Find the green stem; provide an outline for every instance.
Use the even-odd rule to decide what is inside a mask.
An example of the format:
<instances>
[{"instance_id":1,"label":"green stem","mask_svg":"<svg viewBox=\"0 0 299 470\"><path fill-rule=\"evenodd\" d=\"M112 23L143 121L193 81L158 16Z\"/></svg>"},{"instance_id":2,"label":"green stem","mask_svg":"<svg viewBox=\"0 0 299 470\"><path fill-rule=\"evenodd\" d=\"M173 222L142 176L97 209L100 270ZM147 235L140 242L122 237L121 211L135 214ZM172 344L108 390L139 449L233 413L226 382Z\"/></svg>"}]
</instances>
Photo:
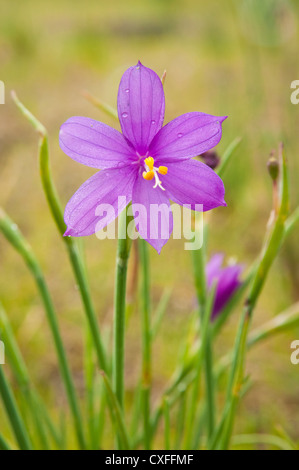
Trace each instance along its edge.
<instances>
[{"instance_id":1,"label":"green stem","mask_svg":"<svg viewBox=\"0 0 299 470\"><path fill-rule=\"evenodd\" d=\"M206 304L205 312L201 320L201 343L200 347L198 351L198 355L196 365L196 373L192 393L190 406L189 410L187 424L188 422L188 429L186 435L186 448L191 450L192 444L192 435L194 428L194 422L196 414L196 408L199 395L202 366L205 359L205 355L207 342L210 329L210 321L213 304L214 303L215 285L214 285L209 293ZM207 398L209 394L207 391Z\"/></svg>"},{"instance_id":2,"label":"green stem","mask_svg":"<svg viewBox=\"0 0 299 470\"><path fill-rule=\"evenodd\" d=\"M164 450L170 450L170 410L168 397L165 397L164 400L163 411L164 409Z\"/></svg>"},{"instance_id":3,"label":"green stem","mask_svg":"<svg viewBox=\"0 0 299 470\"><path fill-rule=\"evenodd\" d=\"M232 441L232 445L235 446L261 445L267 445L275 447L281 450L297 450L286 441L286 440L274 435L262 434L246 434L233 436Z\"/></svg>"},{"instance_id":4,"label":"green stem","mask_svg":"<svg viewBox=\"0 0 299 470\"><path fill-rule=\"evenodd\" d=\"M297 224L298 224L299 220L299 207L297 207L294 212L290 215L286 221L285 226L285 230L284 237L288 237L289 235Z\"/></svg>"},{"instance_id":5,"label":"green stem","mask_svg":"<svg viewBox=\"0 0 299 470\"><path fill-rule=\"evenodd\" d=\"M125 321L126 290L127 268L131 242L131 241L127 236L127 228L128 220L126 210L124 210L119 217L119 223L121 232L121 236L118 241L116 268L115 294L114 299L114 314L113 337L113 362L112 366L113 388L120 406L122 410L124 403L124 363Z\"/></svg>"},{"instance_id":6,"label":"green stem","mask_svg":"<svg viewBox=\"0 0 299 470\"><path fill-rule=\"evenodd\" d=\"M18 99L15 93L12 93L13 100L22 113L40 135L39 148L39 157L40 173L43 187L50 210L59 232L66 246L72 267L80 293L94 343L100 368L108 372L108 365L104 348L98 325L97 318L91 298L90 291L83 264L80 257L77 246L73 238L69 237L63 237L66 228L59 198L56 189L54 185L50 167L48 141L47 132L45 128L29 111Z\"/></svg>"},{"instance_id":7,"label":"green stem","mask_svg":"<svg viewBox=\"0 0 299 470\"><path fill-rule=\"evenodd\" d=\"M0 450L11 450L11 447L10 446L1 434L0 435Z\"/></svg>"},{"instance_id":8,"label":"green stem","mask_svg":"<svg viewBox=\"0 0 299 470\"><path fill-rule=\"evenodd\" d=\"M37 406L37 393L32 386L27 368L20 350L17 343L10 324L1 302L0 303L0 335L5 345L5 351L19 386L22 392L22 396L26 405L30 410L30 417L32 418L36 432L39 437L41 445L45 449L49 448L48 440L44 428L44 423L39 409L41 405Z\"/></svg>"},{"instance_id":9,"label":"green stem","mask_svg":"<svg viewBox=\"0 0 299 470\"><path fill-rule=\"evenodd\" d=\"M21 416L19 412L18 407L8 382L7 381L3 371L3 366L0 366L0 391L1 395L6 411L17 441L21 450L31 450L32 448L31 442L25 426Z\"/></svg>"},{"instance_id":10,"label":"green stem","mask_svg":"<svg viewBox=\"0 0 299 470\"><path fill-rule=\"evenodd\" d=\"M216 171L221 178L234 152L239 145L242 139L243 138L238 137L232 141L225 151L221 159L221 161Z\"/></svg>"},{"instance_id":11,"label":"green stem","mask_svg":"<svg viewBox=\"0 0 299 470\"><path fill-rule=\"evenodd\" d=\"M85 337L85 346L84 365L85 377L86 399L86 410L88 423L89 435L92 450L93 449L97 449L96 434L95 427L96 429L96 420L95 397L95 367L93 355L93 345L90 330L86 328Z\"/></svg>"},{"instance_id":12,"label":"green stem","mask_svg":"<svg viewBox=\"0 0 299 470\"><path fill-rule=\"evenodd\" d=\"M101 100L97 98L87 91L83 91L83 96L92 104L101 111L105 113L114 119L118 121L118 115L117 110L114 109L114 108L107 104L101 101Z\"/></svg>"},{"instance_id":13,"label":"green stem","mask_svg":"<svg viewBox=\"0 0 299 470\"><path fill-rule=\"evenodd\" d=\"M150 429L150 409L151 375L151 335L150 312L150 287L149 264L148 248L146 240L140 240L140 258L142 273L142 395L143 415L144 437L144 445L146 450L150 450L150 440L151 436Z\"/></svg>"},{"instance_id":14,"label":"green stem","mask_svg":"<svg viewBox=\"0 0 299 470\"><path fill-rule=\"evenodd\" d=\"M279 204L275 219L270 227L255 271L252 280L248 297L245 303L235 345L232 366L228 385L225 409L225 413L228 410L227 418L224 425L219 448L224 449L228 448L231 435L232 434L235 411L238 403L243 377L243 373L245 362L247 340L250 324L254 310L270 269L279 251L285 235L285 225L289 209L289 199L288 182L287 163L282 144L279 150L280 161Z\"/></svg>"},{"instance_id":15,"label":"green stem","mask_svg":"<svg viewBox=\"0 0 299 470\"><path fill-rule=\"evenodd\" d=\"M209 324L206 336L204 356L205 382L207 405L208 413L207 411L208 423L208 437L212 434L214 429L215 415L214 381L213 374L213 365L212 342L211 325ZM205 252L203 247L199 250L195 250L192 252L193 256L193 264L195 283L196 290L199 307L199 312L200 320L202 323L207 306L207 291L205 269ZM207 227L206 225L204 233L206 236L207 232ZM212 304L209 308L212 309Z\"/></svg>"},{"instance_id":16,"label":"green stem","mask_svg":"<svg viewBox=\"0 0 299 470\"><path fill-rule=\"evenodd\" d=\"M120 442L120 447L125 450L129 450L131 448L127 431L124 421L123 416L123 412L120 406L119 401L117 397L113 391L111 384L107 375L102 371L102 374L107 392L108 398L111 404L113 420Z\"/></svg>"},{"instance_id":17,"label":"green stem","mask_svg":"<svg viewBox=\"0 0 299 470\"><path fill-rule=\"evenodd\" d=\"M210 327L207 335L207 339L205 353L205 374L206 392L207 412L208 434L208 438L213 434L215 423L215 389L214 391L215 380L213 374L213 357L211 335L211 329Z\"/></svg>"},{"instance_id":18,"label":"green stem","mask_svg":"<svg viewBox=\"0 0 299 470\"><path fill-rule=\"evenodd\" d=\"M186 394L185 390L183 390L180 395L177 416L176 432L175 445L174 449L180 449L185 425L186 405Z\"/></svg>"},{"instance_id":19,"label":"green stem","mask_svg":"<svg viewBox=\"0 0 299 470\"><path fill-rule=\"evenodd\" d=\"M83 432L82 420L72 377L66 356L58 325L57 318L50 294L47 287L42 271L36 258L31 248L17 227L1 209L0 211L0 229L8 240L21 255L34 278L44 306L47 318L53 338L59 363L61 373L64 383L70 407L72 412L79 444L81 448L85 448L85 442Z\"/></svg>"}]
</instances>

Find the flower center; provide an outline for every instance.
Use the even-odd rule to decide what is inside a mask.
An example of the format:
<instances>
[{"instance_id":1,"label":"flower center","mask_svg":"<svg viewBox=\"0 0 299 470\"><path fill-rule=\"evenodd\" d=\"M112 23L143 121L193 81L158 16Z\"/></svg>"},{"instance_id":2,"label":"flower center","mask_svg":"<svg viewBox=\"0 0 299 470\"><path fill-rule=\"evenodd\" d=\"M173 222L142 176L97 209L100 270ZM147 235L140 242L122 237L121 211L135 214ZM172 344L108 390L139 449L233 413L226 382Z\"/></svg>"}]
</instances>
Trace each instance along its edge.
<instances>
[{"instance_id":1,"label":"flower center","mask_svg":"<svg viewBox=\"0 0 299 470\"><path fill-rule=\"evenodd\" d=\"M155 185L152 187L155 188L159 187L163 190L165 190L162 185L160 180L158 174L165 175L167 174L168 170L169 169L165 166L154 167L154 161L153 157L147 157L144 161L145 168L146 172L145 170L142 175L144 179L149 181L155 178Z\"/></svg>"}]
</instances>

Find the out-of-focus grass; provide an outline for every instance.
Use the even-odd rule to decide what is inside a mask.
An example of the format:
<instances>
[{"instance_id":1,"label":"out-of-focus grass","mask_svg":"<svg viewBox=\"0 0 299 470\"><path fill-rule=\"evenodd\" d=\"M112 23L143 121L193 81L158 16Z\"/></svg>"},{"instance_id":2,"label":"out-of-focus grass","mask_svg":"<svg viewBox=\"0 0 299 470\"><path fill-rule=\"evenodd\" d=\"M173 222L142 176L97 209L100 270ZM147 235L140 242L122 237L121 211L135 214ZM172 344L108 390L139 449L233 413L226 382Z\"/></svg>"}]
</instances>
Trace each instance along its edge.
<instances>
[{"instance_id":1,"label":"out-of-focus grass","mask_svg":"<svg viewBox=\"0 0 299 470\"><path fill-rule=\"evenodd\" d=\"M215 210L211 216L209 251L223 251L249 265L260 249L271 204L271 185L266 170L267 157L280 140L284 141L289 159L293 205L298 203L298 133L299 107L290 103L290 83L298 77L298 2L282 1L260 2L256 0L225 1L168 0L124 1L55 2L30 0L23 2L12 1L1 4L0 27L0 78L6 84L6 104L0 107L0 203L24 231L40 259L52 292L79 389L83 387L82 372L82 356L83 318L80 301L67 259L43 197L36 161L36 137L13 105L8 93L15 88L21 98L49 130L52 166L63 203L93 171L74 162L63 154L58 145L59 125L72 115L85 115L115 125L108 117L102 115L81 97L80 92L86 89L115 106L119 79L126 68L140 60L160 74L167 68L166 91L166 121L188 111L197 110L230 117L224 124L223 139L218 148L220 154L236 135L244 138L224 176L228 207ZM299 337L299 331L293 331L251 351L248 360L248 370L256 383L243 403L238 416L237 429L243 433L272 431L275 424L280 424L299 440L299 399L298 370L289 361L291 341ZM10 317L29 368L55 414L64 401L52 345L35 287L19 259L2 238L0 244L0 295ZM151 249L152 295L155 305L165 286L174 286L171 302L154 349L154 395L158 393L175 366L177 346L182 340L195 301L189 253L183 250L183 241L170 241L159 256ZM299 298L299 251L296 232L288 241L273 269L257 309L254 324L260 324ZM84 241L90 280L100 323L104 326L111 323L115 243L90 237ZM128 324L126 367L127 387L133 389L139 369L140 333L137 311ZM216 356L231 346L238 318L236 312L216 344ZM263 3L272 4L269 11L263 11Z\"/></svg>"}]
</instances>

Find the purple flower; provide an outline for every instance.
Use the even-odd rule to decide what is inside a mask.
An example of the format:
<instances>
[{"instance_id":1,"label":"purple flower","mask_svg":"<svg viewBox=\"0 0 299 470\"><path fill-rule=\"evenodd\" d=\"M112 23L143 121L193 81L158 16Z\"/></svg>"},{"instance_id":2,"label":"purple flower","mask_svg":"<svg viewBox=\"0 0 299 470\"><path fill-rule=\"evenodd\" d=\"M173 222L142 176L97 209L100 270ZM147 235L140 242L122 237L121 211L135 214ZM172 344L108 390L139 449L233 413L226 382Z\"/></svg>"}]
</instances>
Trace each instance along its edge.
<instances>
[{"instance_id":1,"label":"purple flower","mask_svg":"<svg viewBox=\"0 0 299 470\"><path fill-rule=\"evenodd\" d=\"M122 210L132 201L132 208L137 230L159 253L171 234L173 226L172 214L169 200L196 210L196 205L202 204L205 211L221 206L225 206L223 183L216 173L203 163L192 159L217 145L221 138L222 131L221 124L227 117L218 117L198 112L191 112L178 117L163 127L165 102L163 86L160 79L156 73L139 62L136 66L130 67L123 75L119 86L117 107L122 133L100 122L84 117L72 117L62 125L60 133L60 147L71 158L85 165L102 170L86 181L71 198L65 209L66 235L79 236L91 235L100 230L115 219ZM156 221L152 224L151 206L159 207L159 213ZM110 207L105 216L97 208L103 205ZM141 204L145 211L138 210Z\"/></svg>"},{"instance_id":2,"label":"purple flower","mask_svg":"<svg viewBox=\"0 0 299 470\"><path fill-rule=\"evenodd\" d=\"M242 283L239 278L240 275L243 270L243 266L236 264L222 268L224 256L221 252L213 256L207 264L206 269L207 286L210 290L216 281L216 287L214 303L211 319L214 320L219 314L231 298Z\"/></svg>"}]
</instances>

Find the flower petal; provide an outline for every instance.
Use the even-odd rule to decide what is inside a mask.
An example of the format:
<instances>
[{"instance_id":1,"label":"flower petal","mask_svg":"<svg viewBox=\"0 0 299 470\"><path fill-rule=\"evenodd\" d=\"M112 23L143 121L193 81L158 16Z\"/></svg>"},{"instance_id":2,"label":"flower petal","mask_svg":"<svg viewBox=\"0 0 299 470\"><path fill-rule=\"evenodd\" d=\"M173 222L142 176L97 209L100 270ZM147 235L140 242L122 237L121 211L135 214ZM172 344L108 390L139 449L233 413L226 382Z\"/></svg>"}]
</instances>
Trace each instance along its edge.
<instances>
[{"instance_id":1,"label":"flower petal","mask_svg":"<svg viewBox=\"0 0 299 470\"><path fill-rule=\"evenodd\" d=\"M203 204L203 211L210 210L219 206L226 206L224 199L225 190L222 180L213 170L203 163L195 160L190 160L181 162L168 164L168 174L160 177L163 186L168 192L170 199L181 205L191 205L191 210L198 210L195 205Z\"/></svg>"},{"instance_id":2,"label":"flower petal","mask_svg":"<svg viewBox=\"0 0 299 470\"><path fill-rule=\"evenodd\" d=\"M149 145L154 136L161 128L163 124L165 108L165 102L163 86L161 80L155 72L144 66L139 62L136 66L130 67L123 75L120 83L118 95L118 114L123 134L133 145L140 155L145 155Z\"/></svg>"},{"instance_id":3,"label":"flower petal","mask_svg":"<svg viewBox=\"0 0 299 470\"><path fill-rule=\"evenodd\" d=\"M83 117L72 117L65 122L61 127L59 137L60 147L68 156L82 164L99 169L104 169L123 166L129 163L134 157L135 151L131 148L126 140L121 133L107 125L89 118Z\"/></svg>"},{"instance_id":4,"label":"flower petal","mask_svg":"<svg viewBox=\"0 0 299 470\"><path fill-rule=\"evenodd\" d=\"M217 281L217 285L216 289L215 298L212 315L212 320L218 315L240 286L241 286L242 282L238 279L243 269L242 265L232 265L234 266L229 266L221 270L218 274L214 280Z\"/></svg>"},{"instance_id":5,"label":"flower petal","mask_svg":"<svg viewBox=\"0 0 299 470\"><path fill-rule=\"evenodd\" d=\"M219 117L197 112L192 112L180 116L163 127L154 138L150 145L149 153L159 163L164 163L187 159L197 156L216 146L220 141L222 133L221 124L227 117Z\"/></svg>"},{"instance_id":6,"label":"flower petal","mask_svg":"<svg viewBox=\"0 0 299 470\"><path fill-rule=\"evenodd\" d=\"M136 176L136 170L128 168L104 170L97 173L87 180L77 191L70 200L67 205L65 210L64 219L68 228L64 235L81 236L85 236L93 234L102 229L116 218L120 212L124 209L131 200L132 196L132 190Z\"/></svg>"},{"instance_id":7,"label":"flower petal","mask_svg":"<svg viewBox=\"0 0 299 470\"><path fill-rule=\"evenodd\" d=\"M224 254L222 253L215 253L209 261L206 266L206 274L207 284L208 288L211 288L213 284L214 279L218 278L221 272L221 267L223 263L224 258Z\"/></svg>"},{"instance_id":8,"label":"flower petal","mask_svg":"<svg viewBox=\"0 0 299 470\"><path fill-rule=\"evenodd\" d=\"M159 188L153 188L153 182L144 180L140 174L136 181L133 189L132 202L132 208L137 230L143 239L144 239L154 247L159 254L160 254L162 248L168 240L173 229L173 217L169 201L169 197L166 191L164 191Z\"/></svg>"}]
</instances>

